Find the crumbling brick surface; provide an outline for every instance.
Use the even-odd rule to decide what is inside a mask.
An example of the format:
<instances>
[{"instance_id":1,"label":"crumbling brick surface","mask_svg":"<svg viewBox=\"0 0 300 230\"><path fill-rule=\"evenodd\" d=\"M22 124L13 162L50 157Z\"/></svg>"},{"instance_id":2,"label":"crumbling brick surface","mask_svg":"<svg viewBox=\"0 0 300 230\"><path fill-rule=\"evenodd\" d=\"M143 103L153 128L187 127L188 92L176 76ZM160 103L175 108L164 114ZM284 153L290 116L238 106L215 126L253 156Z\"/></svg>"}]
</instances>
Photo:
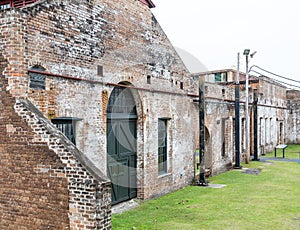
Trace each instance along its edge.
<instances>
[{"instance_id":1,"label":"crumbling brick surface","mask_svg":"<svg viewBox=\"0 0 300 230\"><path fill-rule=\"evenodd\" d=\"M14 108L15 100L4 89L3 78L1 78L2 87L0 92L1 96L0 101L1 110L0 121L0 176L1 180L0 197L0 229L16 229L23 227L27 229L31 229L37 227L43 228L58 229L69 228L68 205L69 200L68 183L67 179L63 177L50 176L50 171L54 172L57 168L63 168L63 165L55 154L44 145L29 145L29 142L34 139L34 134L25 122L15 113ZM40 168L39 165L47 165L49 170Z\"/></svg>"},{"instance_id":2,"label":"crumbling brick surface","mask_svg":"<svg viewBox=\"0 0 300 230\"><path fill-rule=\"evenodd\" d=\"M52 74L47 76L45 90L28 89L28 97L48 118L61 117L76 117L84 119L77 123L77 147L88 157L105 173L107 165L106 146L106 110L109 98L115 84L122 82L142 89L136 91L135 99L138 113L137 128L137 171L138 197L145 199L163 194L185 186L193 179L193 156L196 144L196 128L197 117L196 106L190 103L193 99L186 94L197 92L197 85L191 79L187 70L150 10L148 6L137 1L127 0L122 2L116 1L53 1L49 0L22 10L26 19L26 35L25 39L27 46L28 68L39 64ZM164 177L158 177L157 158L157 120L161 117L170 117L169 127L168 166L168 174ZM97 76L97 65L103 66L103 76ZM146 83L149 76L151 81Z\"/></svg>"},{"instance_id":3,"label":"crumbling brick surface","mask_svg":"<svg viewBox=\"0 0 300 230\"><path fill-rule=\"evenodd\" d=\"M299 137L300 129L300 92L296 90L290 90L288 91L287 92L287 111L288 115L287 122L287 126L288 130L291 130L287 133L287 137L286 142L289 143L299 143L300 141L300 135Z\"/></svg>"},{"instance_id":4,"label":"crumbling brick surface","mask_svg":"<svg viewBox=\"0 0 300 230\"><path fill-rule=\"evenodd\" d=\"M0 193L0 229L110 229L111 223L110 214L110 184L102 173L87 159L59 132L53 126L28 100L16 100L6 89L8 84L7 79L1 76L0 85L0 177L1 182ZM4 58L0 55L0 70L4 68L6 63Z\"/></svg>"},{"instance_id":5,"label":"crumbling brick surface","mask_svg":"<svg viewBox=\"0 0 300 230\"><path fill-rule=\"evenodd\" d=\"M107 116L106 111L113 88L121 83L131 87L137 110L136 133L137 197L143 199L154 197L170 192L187 185L194 177L195 151L199 145L198 106L196 102L198 91L197 83L193 80L165 34L147 6L139 1L126 0L81 1L75 0L44 0L24 8L0 12L0 66L4 81L1 92L3 96L19 98L17 103L3 99L1 106L9 112L3 115L2 134L17 146L37 146L40 150L35 152L43 161L34 168L36 173L56 178L61 183L68 183L69 193L69 227L74 229L85 227L77 218L87 218L91 229L103 221L103 226L109 226L110 220L109 182L103 182L95 175L91 175L86 172L107 172L107 145L106 128ZM253 91L258 90L258 112L259 128L258 135L253 133L253 119L250 130L250 150L252 155L254 135L258 136L259 154L272 150L277 143L290 140L296 143L299 124L296 96L290 95L290 100L286 102L286 89L271 82L267 79L261 78L251 85L249 111L253 115ZM234 84L224 84L206 83L205 89L206 103L206 166L215 174L231 168L234 161L234 115ZM40 117L51 119L59 117L74 117L83 119L76 123L76 148L66 141L56 142L65 139L53 130L47 121ZM158 176L158 118L168 119L167 173ZM35 66L42 66L45 70L45 89L38 90L29 87L29 69ZM240 84L241 156L245 157L245 86ZM88 163L82 168L88 168L89 164L95 166L86 171L81 168L76 160L80 159ZM0 150L6 151L8 145L2 144ZM235 79L231 69L228 80ZM103 68L103 76L97 72L97 68ZM96 205L93 199L92 193L96 193ZM82 199L87 194L88 205ZM88 217L83 214L85 210L89 210ZM240 80L246 80L243 73ZM85 193L81 188L90 190ZM14 109L9 109L15 103ZM48 160L41 154L46 154ZM287 115L286 105L289 111Z\"/></svg>"},{"instance_id":6,"label":"crumbling brick surface","mask_svg":"<svg viewBox=\"0 0 300 230\"><path fill-rule=\"evenodd\" d=\"M191 79L187 70L177 53L151 12L148 6L138 1L133 0L119 1L115 0L93 1L80 1L74 0L64 1L44 0L24 8L2 12L0 26L3 55L8 61L3 73L8 82L7 88L12 95L18 98L28 98L48 119L60 117L74 117L83 119L76 123L76 144L78 149L102 171L106 172L107 168L106 109L111 94L116 84L122 83L139 88L135 92L135 102L137 106L137 193L139 198L146 199L164 194L186 186L193 178L194 166L194 155L197 139L197 105L192 102L194 97L189 95L197 93L197 84ZM158 118L169 118L168 167L166 175L158 177L158 154L157 128ZM39 90L30 88L28 70L34 66L43 66L46 70L45 89ZM37 143L45 141L44 136L34 136L31 143ZM97 70L98 65L103 67L103 76L98 75ZM42 127L32 127L37 130Z\"/></svg>"}]
</instances>

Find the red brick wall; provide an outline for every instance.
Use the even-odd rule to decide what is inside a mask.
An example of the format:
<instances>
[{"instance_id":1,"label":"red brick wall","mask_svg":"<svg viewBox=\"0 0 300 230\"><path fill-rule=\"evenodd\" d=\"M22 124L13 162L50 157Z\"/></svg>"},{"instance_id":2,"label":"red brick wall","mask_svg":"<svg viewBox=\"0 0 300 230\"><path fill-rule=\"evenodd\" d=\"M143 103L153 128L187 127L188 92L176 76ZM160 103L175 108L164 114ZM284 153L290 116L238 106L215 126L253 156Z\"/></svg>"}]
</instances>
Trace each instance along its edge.
<instances>
[{"instance_id":1,"label":"red brick wall","mask_svg":"<svg viewBox=\"0 0 300 230\"><path fill-rule=\"evenodd\" d=\"M69 223L68 212L69 208L68 203L69 198L68 185L68 179L50 176L51 170L47 172L38 172L38 165L49 165L53 170L64 166L54 152L48 149L45 144L29 144L34 137L33 131L29 129L27 125L16 113L13 108L15 101L7 92L2 89L6 86L2 85L0 93L0 175L1 182L0 191L0 229L18 229L22 227L25 229L31 229L35 228L44 229L69 229ZM3 77L0 82L4 82Z\"/></svg>"},{"instance_id":2,"label":"red brick wall","mask_svg":"<svg viewBox=\"0 0 300 230\"><path fill-rule=\"evenodd\" d=\"M52 73L83 79L87 81L77 81L56 76L47 76L45 90L28 90L28 96L49 119L52 114L58 117L78 117L84 119L78 123L76 141L77 147L100 167L102 171L106 171L106 110L108 98L113 87L105 86L105 82L113 83L128 82L135 86L149 89L164 90L176 93L183 94L189 90L193 91L193 87L185 67L147 5L143 4L139 1L131 0L104 0L96 3L85 1L81 2L75 1L56 3L52 1L47 1L30 8L24 9L27 15L27 31L28 61L30 66L40 64ZM169 192L184 186L190 181L193 175L193 143L194 137L190 137L191 124L195 119L179 119L183 117L190 117L186 105L191 101L186 97L163 94L155 94L139 91L137 97L141 98L137 132L137 159L138 170L137 181L139 198L148 198ZM157 146L154 146L157 130L150 128L144 129L146 122L152 127L157 126L157 117L172 117L170 124L170 137L175 141L170 141L168 176L158 178L157 159ZM97 76L97 65L103 66L103 77ZM151 76L151 84L147 84L147 75ZM184 86L184 90L180 89L181 81ZM186 143L187 148L181 143ZM88 82L94 79L94 83Z\"/></svg>"},{"instance_id":3,"label":"red brick wall","mask_svg":"<svg viewBox=\"0 0 300 230\"><path fill-rule=\"evenodd\" d=\"M23 93L49 118L53 117L78 117L84 119L77 124L76 131L77 147L103 171L106 171L106 133L105 126L106 118L105 113L107 101L113 88L109 83L129 82L138 87L147 88L138 92L138 105L137 149L138 167L137 171L138 197L143 198L148 198L169 192L184 186L190 182L193 176L193 159L195 135L190 135L191 129L196 126L196 107L190 103L191 99L185 94L197 92L196 84L192 82L186 69L174 48L152 14L147 5L135 0L76 1L60 1L46 0L38 3L31 7L5 12L0 20L0 33L5 35L0 42L5 41L5 57L14 56L5 72L5 77L9 79L11 94L20 95L18 88L23 89ZM170 144L168 154L169 158L168 175L164 177L158 177L157 163L157 155L156 126L158 117L172 117L170 124ZM56 76L47 76L45 90L33 90L28 88L28 68L35 65L42 65L48 72L83 79L85 81L76 81ZM97 65L103 66L104 77L97 76ZM171 94L152 93L152 89L171 92ZM13 70L19 70L21 76L15 76ZM151 76L151 84L147 84L147 75Z\"/></svg>"},{"instance_id":4,"label":"red brick wall","mask_svg":"<svg viewBox=\"0 0 300 230\"><path fill-rule=\"evenodd\" d=\"M110 184L96 167L88 160L57 130L51 124L29 101L16 99L7 91L8 81L5 77L1 75L0 82L0 187L0 229L98 229L111 229L110 192ZM0 74L7 67L7 63L0 52Z\"/></svg>"}]
</instances>

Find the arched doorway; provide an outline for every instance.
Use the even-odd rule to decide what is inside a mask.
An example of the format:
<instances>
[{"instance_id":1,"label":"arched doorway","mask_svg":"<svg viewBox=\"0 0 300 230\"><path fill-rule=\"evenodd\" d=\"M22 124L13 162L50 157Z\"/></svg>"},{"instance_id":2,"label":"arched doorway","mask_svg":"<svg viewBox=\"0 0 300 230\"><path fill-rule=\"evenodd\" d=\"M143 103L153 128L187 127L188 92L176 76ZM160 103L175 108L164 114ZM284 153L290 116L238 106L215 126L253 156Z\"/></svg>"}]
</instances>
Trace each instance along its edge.
<instances>
[{"instance_id":1,"label":"arched doorway","mask_svg":"<svg viewBox=\"0 0 300 230\"><path fill-rule=\"evenodd\" d=\"M116 86L113 90L109 99L107 111L107 155L108 175L112 183L112 204L114 204L137 197L136 174L137 157L136 150L137 146L136 137L137 130L136 132L137 115L135 102L131 90L125 87L120 86Z\"/></svg>"}]
</instances>

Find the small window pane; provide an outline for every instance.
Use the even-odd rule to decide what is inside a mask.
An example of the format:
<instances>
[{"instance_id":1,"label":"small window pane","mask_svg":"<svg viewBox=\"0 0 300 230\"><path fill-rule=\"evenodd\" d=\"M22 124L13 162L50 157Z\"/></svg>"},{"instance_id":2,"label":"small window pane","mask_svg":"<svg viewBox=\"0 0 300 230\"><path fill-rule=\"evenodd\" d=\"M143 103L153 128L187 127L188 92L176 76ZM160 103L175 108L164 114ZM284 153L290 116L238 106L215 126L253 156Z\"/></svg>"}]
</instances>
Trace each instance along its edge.
<instances>
[{"instance_id":1,"label":"small window pane","mask_svg":"<svg viewBox=\"0 0 300 230\"><path fill-rule=\"evenodd\" d=\"M167 172L167 120L165 120L159 119L158 122L158 170L159 174L163 174Z\"/></svg>"},{"instance_id":2,"label":"small window pane","mask_svg":"<svg viewBox=\"0 0 300 230\"><path fill-rule=\"evenodd\" d=\"M215 82L227 82L227 73L226 72L224 73L216 73L214 74L215 78Z\"/></svg>"},{"instance_id":3,"label":"small window pane","mask_svg":"<svg viewBox=\"0 0 300 230\"><path fill-rule=\"evenodd\" d=\"M30 88L35 89L41 89L41 90L45 89L45 84L46 76L43 74L39 73L29 72L30 82ZM33 66L35 67L33 67L29 69L42 72L46 70L42 67L38 66Z\"/></svg>"},{"instance_id":4,"label":"small window pane","mask_svg":"<svg viewBox=\"0 0 300 230\"><path fill-rule=\"evenodd\" d=\"M0 5L0 10L3 10L10 9L10 4L8 3L6 4L4 4Z\"/></svg>"},{"instance_id":5,"label":"small window pane","mask_svg":"<svg viewBox=\"0 0 300 230\"><path fill-rule=\"evenodd\" d=\"M57 128L59 130L75 145L76 145L76 137L75 122L77 122L71 119L73 118L65 119L59 118L61 119L52 119L52 122Z\"/></svg>"}]
</instances>

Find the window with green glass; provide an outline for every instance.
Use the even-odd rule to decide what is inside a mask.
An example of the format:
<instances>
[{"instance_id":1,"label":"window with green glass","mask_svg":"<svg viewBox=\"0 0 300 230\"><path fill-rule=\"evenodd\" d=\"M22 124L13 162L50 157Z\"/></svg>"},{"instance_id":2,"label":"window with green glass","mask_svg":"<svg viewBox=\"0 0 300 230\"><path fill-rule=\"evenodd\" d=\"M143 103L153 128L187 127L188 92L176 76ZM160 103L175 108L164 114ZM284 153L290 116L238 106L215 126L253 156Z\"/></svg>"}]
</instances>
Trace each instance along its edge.
<instances>
[{"instance_id":1,"label":"window with green glass","mask_svg":"<svg viewBox=\"0 0 300 230\"><path fill-rule=\"evenodd\" d=\"M227 82L227 73L225 72L221 73L216 73L214 74L215 80L215 82Z\"/></svg>"}]
</instances>

